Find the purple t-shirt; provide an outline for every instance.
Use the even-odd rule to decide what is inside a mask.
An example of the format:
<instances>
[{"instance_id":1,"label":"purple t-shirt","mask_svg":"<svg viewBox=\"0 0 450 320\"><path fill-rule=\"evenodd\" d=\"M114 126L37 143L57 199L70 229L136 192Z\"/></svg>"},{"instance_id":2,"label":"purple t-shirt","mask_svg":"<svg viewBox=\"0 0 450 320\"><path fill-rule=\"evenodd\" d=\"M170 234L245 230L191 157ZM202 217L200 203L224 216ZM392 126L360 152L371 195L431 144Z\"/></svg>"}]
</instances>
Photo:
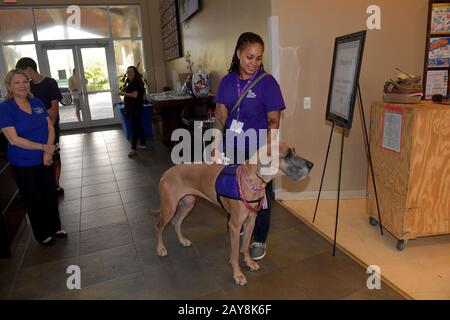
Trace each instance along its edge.
<instances>
[{"instance_id":1,"label":"purple t-shirt","mask_svg":"<svg viewBox=\"0 0 450 320\"><path fill-rule=\"evenodd\" d=\"M267 75L262 79L249 91L247 95L242 101L239 108L239 121L244 123L243 132L249 129L255 129L258 133L259 129L268 129L268 120L267 113L274 111L286 109L279 84L272 75ZM224 104L230 112L233 107L239 98L237 81L239 81L241 93L245 90L248 80L239 80L237 72L232 72L227 75L221 80L216 97L216 103ZM238 109L229 114L226 123L226 129L230 128L233 119L237 119ZM239 144L234 146L242 150L245 147ZM258 147L265 142L258 140ZM255 79L262 73L259 70L257 74L254 78ZM246 143L245 148L248 149L248 143Z\"/></svg>"}]
</instances>

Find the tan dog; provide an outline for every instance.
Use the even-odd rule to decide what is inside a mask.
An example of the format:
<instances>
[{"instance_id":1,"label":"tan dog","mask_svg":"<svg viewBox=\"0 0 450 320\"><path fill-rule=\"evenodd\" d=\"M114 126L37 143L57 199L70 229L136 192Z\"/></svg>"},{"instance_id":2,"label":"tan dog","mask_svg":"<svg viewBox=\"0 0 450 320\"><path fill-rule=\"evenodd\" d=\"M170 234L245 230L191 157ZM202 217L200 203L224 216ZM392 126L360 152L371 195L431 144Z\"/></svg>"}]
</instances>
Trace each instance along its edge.
<instances>
[{"instance_id":1,"label":"tan dog","mask_svg":"<svg viewBox=\"0 0 450 320\"><path fill-rule=\"evenodd\" d=\"M251 164L247 161L242 167L240 179L237 179L241 190L241 200L236 200L220 197L223 207L230 213L229 228L231 240L231 252L230 263L232 267L234 282L239 285L245 285L247 281L239 266L239 252L240 232L243 225L244 232L241 251L244 256L244 262L251 271L259 270L259 265L250 258L249 248L256 217L255 208L261 203L248 203L252 200L264 199L264 188L269 181L276 176L284 174L295 180L302 179L308 175L313 165L312 163L298 156L293 148L284 143L280 142L277 156L279 157L279 169L277 174L264 176L261 164ZM194 206L196 196L202 197L219 206L215 186L216 180L222 170L226 166L218 164L181 164L168 169L161 178L159 186L161 208L159 221L155 226L157 234L157 254L165 257L168 253L163 241L163 230L170 221L174 227L180 243L185 247L189 247L192 243L183 236L181 229L182 222Z\"/></svg>"}]
</instances>

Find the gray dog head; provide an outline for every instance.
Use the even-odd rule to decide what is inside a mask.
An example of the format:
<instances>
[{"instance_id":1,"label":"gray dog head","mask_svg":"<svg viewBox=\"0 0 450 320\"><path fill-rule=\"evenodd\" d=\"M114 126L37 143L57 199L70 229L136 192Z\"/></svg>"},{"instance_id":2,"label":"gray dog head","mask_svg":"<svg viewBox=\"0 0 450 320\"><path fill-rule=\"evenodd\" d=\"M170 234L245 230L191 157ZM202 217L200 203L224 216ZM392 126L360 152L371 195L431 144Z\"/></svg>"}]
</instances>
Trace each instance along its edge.
<instances>
[{"instance_id":1,"label":"gray dog head","mask_svg":"<svg viewBox=\"0 0 450 320\"><path fill-rule=\"evenodd\" d=\"M271 157L269 156L270 161L262 161L261 154L258 163L258 172L261 177L264 177L264 180L269 181L276 176L285 175L294 180L304 179L309 173L313 166L313 163L299 156L293 147L283 142L278 142L278 148L275 147L270 149ZM264 154L268 150L262 150Z\"/></svg>"},{"instance_id":2,"label":"gray dog head","mask_svg":"<svg viewBox=\"0 0 450 320\"><path fill-rule=\"evenodd\" d=\"M293 147L284 144L283 148L281 147L282 143L280 143L280 162L279 169L286 175L290 178L294 180L299 180L305 178L310 172L313 166L313 163L303 158L298 155Z\"/></svg>"}]
</instances>

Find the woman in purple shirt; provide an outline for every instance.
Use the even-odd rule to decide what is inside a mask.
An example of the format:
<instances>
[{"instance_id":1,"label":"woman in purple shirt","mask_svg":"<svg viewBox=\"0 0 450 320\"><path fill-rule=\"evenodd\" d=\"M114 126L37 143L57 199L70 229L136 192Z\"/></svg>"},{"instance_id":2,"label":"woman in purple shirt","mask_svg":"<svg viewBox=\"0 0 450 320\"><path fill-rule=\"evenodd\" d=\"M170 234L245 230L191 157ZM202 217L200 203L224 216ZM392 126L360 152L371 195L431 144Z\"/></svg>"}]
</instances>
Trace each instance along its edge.
<instances>
[{"instance_id":1,"label":"woman in purple shirt","mask_svg":"<svg viewBox=\"0 0 450 320\"><path fill-rule=\"evenodd\" d=\"M260 36L250 32L246 32L239 37L228 74L222 79L218 89L216 100L215 121L214 127L223 132L226 128L226 138L223 144L228 156L231 149L234 154L230 158L236 163L249 159L256 150L265 143L266 138L270 138L270 129L279 129L281 111L286 108L279 85L273 76L267 75L260 80L244 97L238 108L232 110L234 105L246 90L261 74L265 72L262 64L264 48L264 43ZM257 260L262 259L266 252L266 242L270 226L270 192L271 186L266 187L266 194L269 207L258 212L253 236L254 242L249 246L252 259ZM245 136L250 136L251 129L255 130L257 139L256 143L252 144ZM217 158L217 148L213 155Z\"/></svg>"}]
</instances>

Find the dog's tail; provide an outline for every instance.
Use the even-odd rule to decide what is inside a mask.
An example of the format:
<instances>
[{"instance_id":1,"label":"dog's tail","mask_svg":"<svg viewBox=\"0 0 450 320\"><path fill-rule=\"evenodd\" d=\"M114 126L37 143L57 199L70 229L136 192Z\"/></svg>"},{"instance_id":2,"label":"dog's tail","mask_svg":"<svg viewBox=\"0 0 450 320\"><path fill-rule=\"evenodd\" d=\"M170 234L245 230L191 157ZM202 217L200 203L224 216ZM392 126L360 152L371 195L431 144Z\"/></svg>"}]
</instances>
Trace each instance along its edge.
<instances>
[{"instance_id":1,"label":"dog's tail","mask_svg":"<svg viewBox=\"0 0 450 320\"><path fill-rule=\"evenodd\" d=\"M160 208L156 209L149 208L148 210L150 214L159 214L161 210Z\"/></svg>"}]
</instances>

